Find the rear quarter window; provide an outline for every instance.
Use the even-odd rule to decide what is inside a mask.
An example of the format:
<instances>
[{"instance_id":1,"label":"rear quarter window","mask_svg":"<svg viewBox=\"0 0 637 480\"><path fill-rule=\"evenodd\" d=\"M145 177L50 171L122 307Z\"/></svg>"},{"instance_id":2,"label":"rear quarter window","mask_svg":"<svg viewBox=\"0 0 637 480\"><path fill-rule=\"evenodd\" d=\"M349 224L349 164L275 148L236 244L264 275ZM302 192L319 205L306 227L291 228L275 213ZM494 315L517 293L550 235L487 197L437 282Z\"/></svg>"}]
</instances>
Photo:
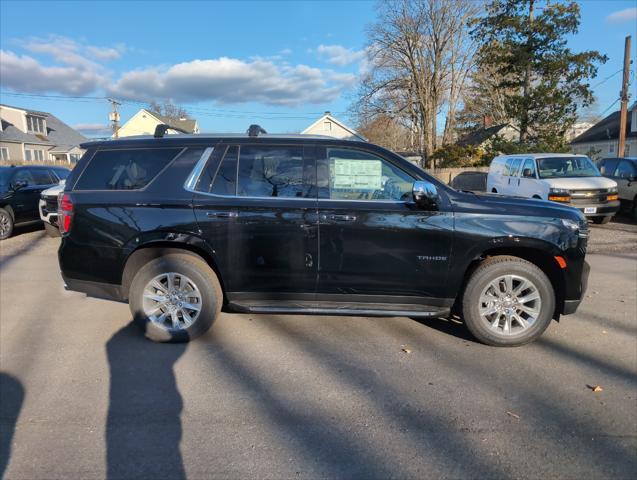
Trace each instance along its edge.
<instances>
[{"instance_id":1,"label":"rear quarter window","mask_svg":"<svg viewBox=\"0 0 637 480\"><path fill-rule=\"evenodd\" d=\"M150 183L169 162L181 152L182 148L156 148L152 149L101 150L97 151L82 173L75 186L74 190L133 190L143 188Z\"/></svg>"}]
</instances>

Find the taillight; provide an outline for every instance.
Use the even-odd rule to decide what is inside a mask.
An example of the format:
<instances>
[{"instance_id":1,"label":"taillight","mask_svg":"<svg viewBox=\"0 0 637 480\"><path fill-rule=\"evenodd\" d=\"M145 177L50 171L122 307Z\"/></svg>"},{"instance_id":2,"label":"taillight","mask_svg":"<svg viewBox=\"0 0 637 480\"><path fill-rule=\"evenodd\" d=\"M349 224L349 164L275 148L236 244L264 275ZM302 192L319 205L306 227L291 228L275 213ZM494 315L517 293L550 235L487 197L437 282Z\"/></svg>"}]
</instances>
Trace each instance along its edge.
<instances>
[{"instance_id":1,"label":"taillight","mask_svg":"<svg viewBox=\"0 0 637 480\"><path fill-rule=\"evenodd\" d=\"M73 210L73 204L70 195L67 193L61 192L58 197L58 225L61 233L64 234L69 232L71 226L71 222Z\"/></svg>"}]
</instances>

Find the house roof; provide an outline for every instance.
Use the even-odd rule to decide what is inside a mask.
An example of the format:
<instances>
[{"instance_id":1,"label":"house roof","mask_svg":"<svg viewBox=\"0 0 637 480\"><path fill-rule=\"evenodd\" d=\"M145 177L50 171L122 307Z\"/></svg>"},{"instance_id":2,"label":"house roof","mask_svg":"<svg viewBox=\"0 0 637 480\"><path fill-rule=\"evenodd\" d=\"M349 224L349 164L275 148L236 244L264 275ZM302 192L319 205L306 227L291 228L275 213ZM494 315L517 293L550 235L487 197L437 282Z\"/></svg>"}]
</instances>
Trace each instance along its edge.
<instances>
[{"instance_id":1,"label":"house roof","mask_svg":"<svg viewBox=\"0 0 637 480\"><path fill-rule=\"evenodd\" d=\"M365 137L343 123L328 113L326 113L321 117L301 132L301 134L306 134L312 130L315 127L319 125L324 121L328 120L336 124L348 132L353 136L363 141L368 141Z\"/></svg>"},{"instance_id":2,"label":"house roof","mask_svg":"<svg viewBox=\"0 0 637 480\"><path fill-rule=\"evenodd\" d=\"M614 140L618 139L619 137L620 112L617 111L610 114L574 139L571 143L571 145L575 144ZM631 131L632 116L631 112L637 108L637 103L636 101L629 110L627 117L626 132L626 137L637 137L637 131Z\"/></svg>"},{"instance_id":3,"label":"house roof","mask_svg":"<svg viewBox=\"0 0 637 480\"><path fill-rule=\"evenodd\" d=\"M47 128L47 136L33 134L23 132L9 122L2 120L2 131L0 131L0 141L15 142L56 146L56 149L63 148L69 150L79 145L88 139L50 113L21 108L2 104L1 106L24 111L28 114L32 114L45 117Z\"/></svg>"},{"instance_id":4,"label":"house roof","mask_svg":"<svg viewBox=\"0 0 637 480\"><path fill-rule=\"evenodd\" d=\"M172 119L164 116L157 112L147 109L143 109L148 113L164 124L181 129L189 133L194 133L196 129L197 121L194 119L187 118L183 119Z\"/></svg>"},{"instance_id":5,"label":"house roof","mask_svg":"<svg viewBox=\"0 0 637 480\"><path fill-rule=\"evenodd\" d=\"M466 135L462 138L458 140L457 144L461 146L480 145L484 142L491 138L498 133L508 126L508 124L501 124L485 128L481 128L470 133Z\"/></svg>"}]
</instances>

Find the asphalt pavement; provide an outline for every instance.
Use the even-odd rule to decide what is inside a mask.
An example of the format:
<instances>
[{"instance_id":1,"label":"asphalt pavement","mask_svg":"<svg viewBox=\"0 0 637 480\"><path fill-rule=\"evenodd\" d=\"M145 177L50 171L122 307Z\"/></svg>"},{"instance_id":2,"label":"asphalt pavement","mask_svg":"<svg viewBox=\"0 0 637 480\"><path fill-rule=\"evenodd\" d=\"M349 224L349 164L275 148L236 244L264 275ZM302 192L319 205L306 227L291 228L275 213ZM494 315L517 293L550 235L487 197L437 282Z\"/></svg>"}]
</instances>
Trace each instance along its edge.
<instances>
[{"instance_id":1,"label":"asphalt pavement","mask_svg":"<svg viewBox=\"0 0 637 480\"><path fill-rule=\"evenodd\" d=\"M457 320L414 321L408 318L387 318L222 314L209 333L189 344L153 344L133 326L127 305L93 299L63 289L56 258L58 239L47 238L42 230L20 231L16 237L0 243L0 476L8 479L179 478L366 478L637 478L637 230L624 226L621 234L594 227L589 291L578 312L553 323L539 341L516 349L491 348L474 342ZM612 248L600 244L607 240L616 242Z\"/></svg>"}]
</instances>

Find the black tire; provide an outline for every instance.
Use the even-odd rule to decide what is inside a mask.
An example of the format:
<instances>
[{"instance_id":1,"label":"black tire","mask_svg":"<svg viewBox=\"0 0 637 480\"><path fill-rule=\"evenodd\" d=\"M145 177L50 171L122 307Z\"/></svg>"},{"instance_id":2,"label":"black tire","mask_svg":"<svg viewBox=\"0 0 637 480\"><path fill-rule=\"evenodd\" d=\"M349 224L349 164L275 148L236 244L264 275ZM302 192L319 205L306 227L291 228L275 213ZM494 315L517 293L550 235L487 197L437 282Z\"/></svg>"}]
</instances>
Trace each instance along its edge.
<instances>
[{"instance_id":1,"label":"black tire","mask_svg":"<svg viewBox=\"0 0 637 480\"><path fill-rule=\"evenodd\" d=\"M609 223L612 217L610 216L598 216L592 218L593 223L598 224L605 224Z\"/></svg>"},{"instance_id":2,"label":"black tire","mask_svg":"<svg viewBox=\"0 0 637 480\"><path fill-rule=\"evenodd\" d=\"M14 224L13 218L9 211L4 208L0 208L0 240L3 240L9 238L13 232Z\"/></svg>"},{"instance_id":3,"label":"black tire","mask_svg":"<svg viewBox=\"0 0 637 480\"><path fill-rule=\"evenodd\" d=\"M499 256L489 258L480 264L469 280L463 295L462 306L464 322L471 333L480 341L488 345L512 347L526 344L538 338L546 329L550 323L555 309L555 293L548 277L535 265L518 257L508 256ZM539 293L541 304L536 320L525 329L518 333L510 334L499 333L488 326L486 321L481 318L479 310L481 294L492 281L504 275L515 275L531 281Z\"/></svg>"},{"instance_id":4,"label":"black tire","mask_svg":"<svg viewBox=\"0 0 637 480\"><path fill-rule=\"evenodd\" d=\"M223 294L217 276L207 263L200 258L190 254L169 254L150 261L138 270L131 284L129 292L129 306L135 322L143 329L147 338L157 342L186 342L203 334L210 328L220 312L223 300ZM158 276L170 272L185 275L194 283L201 293L201 309L199 314L191 325L185 328L177 329L170 328L151 321L144 312L143 303L143 297L144 289L151 280Z\"/></svg>"},{"instance_id":5,"label":"black tire","mask_svg":"<svg viewBox=\"0 0 637 480\"><path fill-rule=\"evenodd\" d=\"M62 236L61 235L59 229L55 226L47 222L44 222L44 226L47 234L49 237L53 237L53 238Z\"/></svg>"},{"instance_id":6,"label":"black tire","mask_svg":"<svg viewBox=\"0 0 637 480\"><path fill-rule=\"evenodd\" d=\"M492 189L491 193L497 193L497 189L493 188Z\"/></svg>"}]
</instances>

